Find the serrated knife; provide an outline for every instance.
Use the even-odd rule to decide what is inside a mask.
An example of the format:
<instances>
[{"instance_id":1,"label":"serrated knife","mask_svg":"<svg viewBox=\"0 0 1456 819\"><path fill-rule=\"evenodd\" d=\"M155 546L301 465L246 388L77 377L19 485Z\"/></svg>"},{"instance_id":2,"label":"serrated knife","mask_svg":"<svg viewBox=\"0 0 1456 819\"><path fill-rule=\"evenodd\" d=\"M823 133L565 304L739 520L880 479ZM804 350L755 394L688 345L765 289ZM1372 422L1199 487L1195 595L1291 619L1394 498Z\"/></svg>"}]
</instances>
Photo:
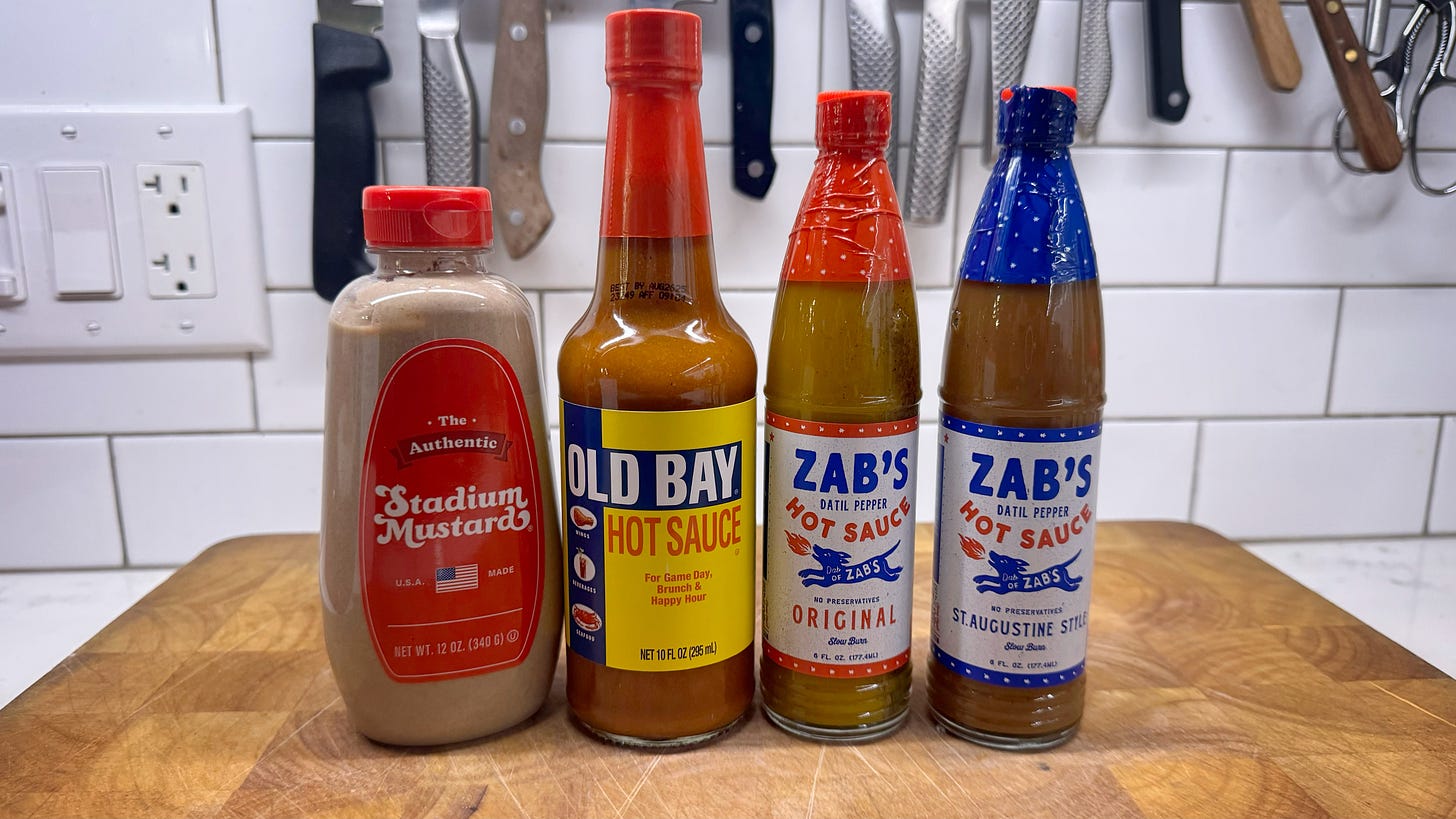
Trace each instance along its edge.
<instances>
[{"instance_id":1,"label":"serrated knife","mask_svg":"<svg viewBox=\"0 0 1456 819\"><path fill-rule=\"evenodd\" d=\"M890 0L848 0L847 17L850 54L851 87L856 90L881 90L891 94L891 116L889 145L886 156L892 178L897 178L898 154L898 124L902 99L900 94L901 52L900 36Z\"/></svg>"},{"instance_id":2,"label":"serrated knife","mask_svg":"<svg viewBox=\"0 0 1456 819\"><path fill-rule=\"evenodd\" d=\"M1108 0L1080 0L1078 45L1075 81L1078 94L1077 105L1077 130L1084 138L1095 138L1098 123L1108 96L1112 79L1112 64L1108 17Z\"/></svg>"},{"instance_id":3,"label":"serrated knife","mask_svg":"<svg viewBox=\"0 0 1456 819\"><path fill-rule=\"evenodd\" d=\"M987 167L993 166L997 153L995 138L996 117L1001 90L1021 82L1038 7L1038 0L990 0L990 14L989 83L983 127L981 151L981 163Z\"/></svg>"},{"instance_id":4,"label":"serrated knife","mask_svg":"<svg viewBox=\"0 0 1456 819\"><path fill-rule=\"evenodd\" d=\"M460 43L460 22L461 0L419 0L417 24L420 37L427 183L431 185L473 186L478 184L479 144L477 120L477 100Z\"/></svg>"},{"instance_id":5,"label":"serrated knife","mask_svg":"<svg viewBox=\"0 0 1456 819\"><path fill-rule=\"evenodd\" d=\"M906 182L905 210L908 220L920 224L934 224L943 220L948 197L971 58L968 9L965 0L925 0L918 82L912 129L909 169Z\"/></svg>"},{"instance_id":6,"label":"serrated knife","mask_svg":"<svg viewBox=\"0 0 1456 819\"><path fill-rule=\"evenodd\" d=\"M488 135L488 173L497 216L495 223L510 258L517 259L529 253L547 232L555 218L540 175L548 103L547 16L543 0L500 0Z\"/></svg>"},{"instance_id":7,"label":"serrated knife","mask_svg":"<svg viewBox=\"0 0 1456 819\"><path fill-rule=\"evenodd\" d=\"M318 0L318 21L313 26L314 88L314 138L312 240L313 283L316 293L331 302L350 281L372 270L365 257L361 204L362 189L376 182L375 129L369 95L370 87L389 78L390 65L386 51L374 34L383 24L382 0Z\"/></svg>"}]
</instances>

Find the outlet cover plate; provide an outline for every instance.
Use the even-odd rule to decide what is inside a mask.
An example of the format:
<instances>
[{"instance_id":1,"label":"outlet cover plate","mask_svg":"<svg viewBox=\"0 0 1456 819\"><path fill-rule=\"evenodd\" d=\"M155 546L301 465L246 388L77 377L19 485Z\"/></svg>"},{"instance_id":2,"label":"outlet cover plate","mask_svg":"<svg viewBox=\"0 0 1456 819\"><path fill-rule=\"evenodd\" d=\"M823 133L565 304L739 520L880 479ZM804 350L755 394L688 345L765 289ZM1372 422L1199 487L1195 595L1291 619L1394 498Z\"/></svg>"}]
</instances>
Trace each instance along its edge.
<instances>
[{"instance_id":1,"label":"outlet cover plate","mask_svg":"<svg viewBox=\"0 0 1456 819\"><path fill-rule=\"evenodd\" d=\"M169 353L229 353L266 351L270 343L258 197L249 110L236 104L163 108L0 106L0 165L7 166L6 215L18 229L26 298L20 302L0 300L0 359L147 355ZM61 300L56 297L46 205L40 183L41 168L102 165L108 169L121 297ZM216 295L191 298L158 298L153 295L137 183L139 166L182 164L200 166L206 179L205 208Z\"/></svg>"}]
</instances>

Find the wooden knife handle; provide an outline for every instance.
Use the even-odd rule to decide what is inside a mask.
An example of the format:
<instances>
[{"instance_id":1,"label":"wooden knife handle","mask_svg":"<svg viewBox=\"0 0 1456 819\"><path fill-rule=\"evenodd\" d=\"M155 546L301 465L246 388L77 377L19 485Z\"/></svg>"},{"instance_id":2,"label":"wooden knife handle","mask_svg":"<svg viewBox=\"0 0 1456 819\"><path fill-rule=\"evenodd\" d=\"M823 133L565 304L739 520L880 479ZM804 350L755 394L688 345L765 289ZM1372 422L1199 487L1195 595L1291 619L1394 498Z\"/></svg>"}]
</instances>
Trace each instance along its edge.
<instances>
[{"instance_id":1,"label":"wooden knife handle","mask_svg":"<svg viewBox=\"0 0 1456 819\"><path fill-rule=\"evenodd\" d=\"M1269 87L1276 91L1289 92L1297 87L1302 77L1302 66L1280 7L1278 0L1240 0L1247 22L1263 76Z\"/></svg>"},{"instance_id":2,"label":"wooden knife handle","mask_svg":"<svg viewBox=\"0 0 1456 819\"><path fill-rule=\"evenodd\" d=\"M1381 98L1363 48L1358 39L1341 0L1306 0L1319 35L1339 93L1355 136L1356 146L1367 169L1378 172L1389 172L1400 164L1403 151L1389 108Z\"/></svg>"},{"instance_id":3,"label":"wooden knife handle","mask_svg":"<svg viewBox=\"0 0 1456 819\"><path fill-rule=\"evenodd\" d=\"M488 128L488 181L494 198L494 224L511 258L519 258L530 252L548 230L554 217L542 183L540 168L548 99L548 75L546 37L546 12L543 0L501 0Z\"/></svg>"}]
</instances>

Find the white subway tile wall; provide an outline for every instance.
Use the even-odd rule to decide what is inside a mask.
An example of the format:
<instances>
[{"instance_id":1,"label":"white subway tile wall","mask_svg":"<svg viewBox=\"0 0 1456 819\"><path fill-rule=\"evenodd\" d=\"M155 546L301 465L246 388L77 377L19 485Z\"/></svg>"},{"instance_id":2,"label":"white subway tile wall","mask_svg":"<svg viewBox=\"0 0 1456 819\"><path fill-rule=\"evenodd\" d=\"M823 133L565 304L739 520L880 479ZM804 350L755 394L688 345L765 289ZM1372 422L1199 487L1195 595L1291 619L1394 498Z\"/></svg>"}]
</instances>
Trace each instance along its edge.
<instances>
[{"instance_id":1,"label":"white subway tile wall","mask_svg":"<svg viewBox=\"0 0 1456 819\"><path fill-rule=\"evenodd\" d=\"M1193 521L1237 539L1290 539L1314 536L1357 537L1418 533L1423 530L1439 423L1436 418L1373 418L1263 421L1203 421L1195 479Z\"/></svg>"},{"instance_id":2,"label":"white subway tile wall","mask_svg":"<svg viewBox=\"0 0 1456 819\"><path fill-rule=\"evenodd\" d=\"M1156 123L1146 113L1141 3L1113 0L1114 83L1097 138L1074 149L1105 287L1109 399L1100 500L1103 517L1193 520L1237 538L1316 541L1456 532L1456 327L1456 266L1451 263L1451 203L1415 192L1404 167L1387 176L1356 177L1339 170L1327 146L1339 103L1303 3L1282 6L1306 70L1294 94L1274 95L1262 83L1241 11L1225 2L1185 2L1185 64L1193 101L1183 124ZM63 13L89 23L54 35L55 2L0 3L9 49L0 50L0 104L246 104L252 113L274 348L250 357L0 362L0 568L179 564L218 539L252 532L314 529L318 521L326 305L310 292L313 4L281 0L134 4L65 0ZM762 371L776 283L789 230L813 162L813 93L849 84L845 11L837 0L777 3L773 136L779 169L767 201L751 201L732 190L726 3L692 7L705 16L705 78L701 94L720 284L730 309L755 341ZM557 416L556 349L589 302L595 275L607 104L601 20L620 0L549 0L550 106L542 172L556 221L535 252L520 261L495 253L492 265L537 297L549 416ZM942 224L907 228L918 292L923 374L918 518L934 518L937 394L954 271L987 178L978 150L989 92L983 59L974 59L952 199ZM373 93L385 181L424 182L415 3L386 2L384 39L394 74ZM1073 0L1042 0L1025 76L1029 83L1073 82L1077 4ZM483 111L488 111L497 20L491 4L468 4L463 22L465 48ZM919 2L894 0L903 44L900 165L904 168L918 56ZM1456 111L1429 115L1427 145L1456 148ZM984 50L986 4L972 5L973 41ZM1456 169L1451 153L1431 161L1432 170Z\"/></svg>"},{"instance_id":3,"label":"white subway tile wall","mask_svg":"<svg viewBox=\"0 0 1456 819\"><path fill-rule=\"evenodd\" d=\"M107 440L102 437L14 439L0 441L0 518L4 522L0 537L0 557L5 568L69 568L119 565L124 558L112 473L112 461Z\"/></svg>"},{"instance_id":4,"label":"white subway tile wall","mask_svg":"<svg viewBox=\"0 0 1456 819\"><path fill-rule=\"evenodd\" d=\"M322 438L321 434L277 434L116 437L112 441L121 517L131 566L176 565L188 561L207 546L229 538L259 532L306 532L318 530L321 510Z\"/></svg>"},{"instance_id":5,"label":"white subway tile wall","mask_svg":"<svg viewBox=\"0 0 1456 819\"><path fill-rule=\"evenodd\" d=\"M1456 288L1351 289L1345 292L1340 321L1340 338L1336 353L1329 411L1333 414L1391 414L1416 411L1439 411L1456 406Z\"/></svg>"}]
</instances>

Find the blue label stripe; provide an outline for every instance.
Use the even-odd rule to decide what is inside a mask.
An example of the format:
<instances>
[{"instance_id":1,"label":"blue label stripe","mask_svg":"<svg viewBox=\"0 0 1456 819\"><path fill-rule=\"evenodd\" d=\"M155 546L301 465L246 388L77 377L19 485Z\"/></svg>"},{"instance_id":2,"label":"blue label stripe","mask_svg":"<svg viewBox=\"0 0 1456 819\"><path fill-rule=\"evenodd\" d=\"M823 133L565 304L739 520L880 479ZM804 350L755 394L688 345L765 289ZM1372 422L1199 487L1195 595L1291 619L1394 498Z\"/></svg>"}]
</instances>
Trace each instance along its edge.
<instances>
[{"instance_id":1,"label":"blue label stripe","mask_svg":"<svg viewBox=\"0 0 1456 819\"><path fill-rule=\"evenodd\" d=\"M1010 688L1022 688L1045 687L1067 683L1082 675L1085 670L1085 660L1070 668L1043 674L1022 674L988 669L958 660L944 651L939 646L931 645L934 658L944 666L962 676L972 680Z\"/></svg>"},{"instance_id":2,"label":"blue label stripe","mask_svg":"<svg viewBox=\"0 0 1456 819\"><path fill-rule=\"evenodd\" d=\"M1101 434L1102 426L1101 422L1085 426L1062 428L1028 428L1000 426L964 420L942 414L942 426L953 431L973 437L996 440L1002 440L1029 443L1064 443L1072 441L1093 439Z\"/></svg>"},{"instance_id":3,"label":"blue label stripe","mask_svg":"<svg viewBox=\"0 0 1456 819\"><path fill-rule=\"evenodd\" d=\"M609 617L605 604L606 569L603 530L605 504L586 498L572 498L567 490L563 463L561 495L566 512L562 534L566 544L566 567L568 598L566 615L568 644L572 650L596 663L605 665ZM601 410L562 401L563 453L571 443L598 450L602 447ZM588 605L601 619L602 625L596 632L588 632L577 625L572 616L572 604ZM579 551L585 553L595 566L596 575L589 584L577 583L571 560ZM572 525L569 509L577 504L593 514L598 524L588 531Z\"/></svg>"}]
</instances>

